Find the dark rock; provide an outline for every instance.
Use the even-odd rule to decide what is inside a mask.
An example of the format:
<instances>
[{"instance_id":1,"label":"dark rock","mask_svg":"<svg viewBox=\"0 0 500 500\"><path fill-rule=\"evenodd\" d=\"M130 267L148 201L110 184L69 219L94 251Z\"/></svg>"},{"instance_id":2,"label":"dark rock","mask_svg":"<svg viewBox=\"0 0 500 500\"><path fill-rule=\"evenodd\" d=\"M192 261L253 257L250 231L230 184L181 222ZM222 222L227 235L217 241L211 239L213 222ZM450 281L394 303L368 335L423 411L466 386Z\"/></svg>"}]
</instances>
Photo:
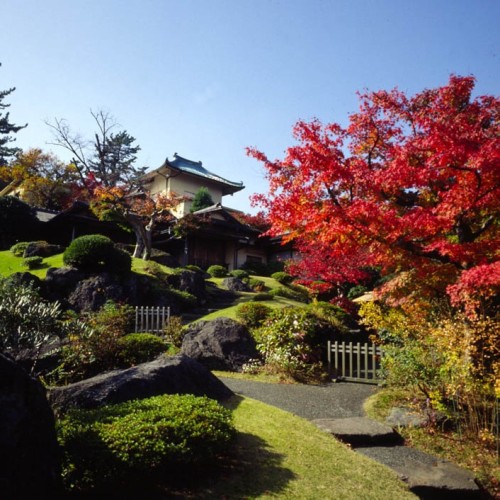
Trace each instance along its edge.
<instances>
[{"instance_id":1,"label":"dark rock","mask_svg":"<svg viewBox=\"0 0 500 500\"><path fill-rule=\"evenodd\" d=\"M49 392L49 400L55 410L62 413L71 407L84 408L94 408L135 399L141 399L162 394L191 394L222 400L226 399L233 394L229 389L203 366L192 359L182 356L169 357L162 355L152 362L144 363L128 369L111 371L67 386L51 388Z\"/></svg>"},{"instance_id":2,"label":"dark rock","mask_svg":"<svg viewBox=\"0 0 500 500\"><path fill-rule=\"evenodd\" d=\"M212 321L202 321L190 325L183 339L181 352L186 355L202 363L210 369L217 369L238 371L247 361L260 357L254 341L247 328L238 322L228 318L218 318Z\"/></svg>"},{"instance_id":3,"label":"dark rock","mask_svg":"<svg viewBox=\"0 0 500 500\"><path fill-rule=\"evenodd\" d=\"M244 282L240 279L235 277L229 277L224 279L222 285L230 291L236 292L241 291L248 292L252 291L249 285Z\"/></svg>"},{"instance_id":4,"label":"dark rock","mask_svg":"<svg viewBox=\"0 0 500 500\"><path fill-rule=\"evenodd\" d=\"M95 311L102 307L109 299L116 302L121 302L129 298L123 283L121 283L114 278L114 276L108 273L101 273L89 276L79 282L69 295L67 299L72 308L78 311Z\"/></svg>"},{"instance_id":5,"label":"dark rock","mask_svg":"<svg viewBox=\"0 0 500 500\"><path fill-rule=\"evenodd\" d=\"M66 300L69 295L84 278L85 274L75 268L67 267L60 268L49 268L46 275L45 282L47 290L47 298L50 300L59 300L62 304L67 304Z\"/></svg>"},{"instance_id":6,"label":"dark rock","mask_svg":"<svg viewBox=\"0 0 500 500\"><path fill-rule=\"evenodd\" d=\"M64 252L64 247L59 245L50 244L44 241L35 241L29 243L25 250L24 257L40 256L44 258Z\"/></svg>"},{"instance_id":7,"label":"dark rock","mask_svg":"<svg viewBox=\"0 0 500 500\"><path fill-rule=\"evenodd\" d=\"M120 276L106 272L98 273L85 273L74 268L65 267L57 269L52 268L48 270L46 280L46 299L60 301L64 307L79 311L94 311L100 308L106 301L111 300L121 303L127 303L132 306L170 306L174 315L179 309L173 297L167 293L163 294L158 289L153 279L147 276L131 273Z\"/></svg>"},{"instance_id":8,"label":"dark rock","mask_svg":"<svg viewBox=\"0 0 500 500\"><path fill-rule=\"evenodd\" d=\"M45 396L45 390L41 384L29 376L22 368L9 358L0 353L0 496L5 499L54 498L59 479L59 455L53 414Z\"/></svg>"}]
</instances>

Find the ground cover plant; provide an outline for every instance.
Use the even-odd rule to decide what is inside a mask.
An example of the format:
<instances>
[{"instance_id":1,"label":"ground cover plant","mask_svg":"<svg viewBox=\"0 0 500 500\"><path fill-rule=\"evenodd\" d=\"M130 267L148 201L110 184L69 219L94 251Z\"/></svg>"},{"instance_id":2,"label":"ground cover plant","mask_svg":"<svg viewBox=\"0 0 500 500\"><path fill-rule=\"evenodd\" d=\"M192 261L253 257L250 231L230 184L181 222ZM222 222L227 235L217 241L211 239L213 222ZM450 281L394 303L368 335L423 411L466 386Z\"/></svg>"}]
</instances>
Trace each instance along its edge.
<instances>
[{"instance_id":1,"label":"ground cover plant","mask_svg":"<svg viewBox=\"0 0 500 500\"><path fill-rule=\"evenodd\" d=\"M227 449L235 434L230 411L222 407L215 400L189 395L163 395L141 400L136 400L92 410L71 410L59 420L57 427L59 440L63 455L63 479L66 490L75 491L98 491L104 487L111 487L115 494L126 494L129 487L166 482L180 474L186 476L202 465L215 460L217 456Z\"/></svg>"}]
</instances>

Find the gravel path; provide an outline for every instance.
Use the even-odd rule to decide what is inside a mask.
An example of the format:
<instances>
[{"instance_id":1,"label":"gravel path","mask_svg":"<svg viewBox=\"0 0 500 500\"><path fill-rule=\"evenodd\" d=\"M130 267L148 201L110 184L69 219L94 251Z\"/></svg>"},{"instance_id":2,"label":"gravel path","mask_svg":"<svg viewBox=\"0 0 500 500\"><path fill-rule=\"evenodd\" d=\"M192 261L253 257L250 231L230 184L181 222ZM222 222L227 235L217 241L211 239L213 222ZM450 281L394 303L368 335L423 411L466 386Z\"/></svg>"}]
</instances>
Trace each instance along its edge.
<instances>
[{"instance_id":1,"label":"gravel path","mask_svg":"<svg viewBox=\"0 0 500 500\"><path fill-rule=\"evenodd\" d=\"M296 384L280 384L266 383L223 377L219 377L222 382L235 393L261 401L267 404L272 405L309 420L323 418L345 418L364 415L362 407L365 399L375 393L376 389L374 385L340 382L316 386Z\"/></svg>"}]
</instances>

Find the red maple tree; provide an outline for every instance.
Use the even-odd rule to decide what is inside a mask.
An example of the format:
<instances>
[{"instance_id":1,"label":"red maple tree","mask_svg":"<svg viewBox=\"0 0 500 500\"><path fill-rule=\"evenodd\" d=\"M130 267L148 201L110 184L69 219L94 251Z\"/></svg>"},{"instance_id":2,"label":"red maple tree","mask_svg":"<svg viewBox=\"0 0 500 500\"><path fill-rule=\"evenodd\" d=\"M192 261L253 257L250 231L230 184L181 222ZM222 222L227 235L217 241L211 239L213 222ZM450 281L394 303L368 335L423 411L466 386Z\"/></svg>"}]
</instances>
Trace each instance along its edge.
<instances>
[{"instance_id":1,"label":"red maple tree","mask_svg":"<svg viewBox=\"0 0 500 500\"><path fill-rule=\"evenodd\" d=\"M500 158L499 99L493 96L472 97L475 81L473 77L451 76L447 86L422 91L410 97L397 90L360 93L360 111L351 115L347 127L334 123L322 125L317 119L310 122L298 121L293 130L297 144L289 148L282 160L269 160L265 154L249 147L247 153L264 164L269 185L269 193L254 196L254 202L267 210L272 226L268 233L272 235L285 235L284 241L294 241L304 258L295 265L295 271L311 281L321 279L335 285L343 281L356 282L363 278L362 267L377 266L383 274L397 277L390 291L416 285L422 293L441 294L447 291L453 304L473 312L498 290L500 282L500 267L498 262L500 178Z\"/></svg>"}]
</instances>

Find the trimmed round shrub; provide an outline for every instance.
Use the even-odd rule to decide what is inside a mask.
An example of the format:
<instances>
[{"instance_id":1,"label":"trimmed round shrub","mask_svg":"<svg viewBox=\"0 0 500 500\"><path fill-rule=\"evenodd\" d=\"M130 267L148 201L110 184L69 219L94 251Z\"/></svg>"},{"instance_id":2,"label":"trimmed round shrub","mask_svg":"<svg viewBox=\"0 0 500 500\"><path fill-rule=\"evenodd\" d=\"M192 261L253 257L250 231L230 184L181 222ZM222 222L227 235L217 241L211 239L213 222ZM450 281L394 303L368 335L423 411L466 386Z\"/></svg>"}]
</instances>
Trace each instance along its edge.
<instances>
[{"instance_id":1,"label":"trimmed round shrub","mask_svg":"<svg viewBox=\"0 0 500 500\"><path fill-rule=\"evenodd\" d=\"M241 304L236 311L236 316L240 322L241 322L246 326L251 328L259 326L268 318L272 311L272 308L264 304L256 302L249 302Z\"/></svg>"},{"instance_id":2,"label":"trimmed round shrub","mask_svg":"<svg viewBox=\"0 0 500 500\"><path fill-rule=\"evenodd\" d=\"M108 262L106 269L113 273L119 274L126 273L130 271L132 266L132 258L130 254L124 250L115 247L112 252L111 257Z\"/></svg>"},{"instance_id":3,"label":"trimmed round shrub","mask_svg":"<svg viewBox=\"0 0 500 500\"><path fill-rule=\"evenodd\" d=\"M228 273L226 268L224 266L218 265L212 265L207 269L207 273L211 276L217 278L225 277Z\"/></svg>"},{"instance_id":4,"label":"trimmed round shrub","mask_svg":"<svg viewBox=\"0 0 500 500\"><path fill-rule=\"evenodd\" d=\"M241 269L237 269L230 272L230 276L243 280L249 278L249 273L246 271Z\"/></svg>"},{"instance_id":5,"label":"trimmed round shrub","mask_svg":"<svg viewBox=\"0 0 500 500\"><path fill-rule=\"evenodd\" d=\"M113 241L105 236L96 234L82 236L77 238L68 246L63 255L63 260L64 264L84 271L99 271L105 269L114 272L123 272L130 271L131 267L131 257L125 252L114 247Z\"/></svg>"},{"instance_id":6,"label":"trimmed round shrub","mask_svg":"<svg viewBox=\"0 0 500 500\"><path fill-rule=\"evenodd\" d=\"M131 333L133 334L128 334L118 340L118 344L120 351L119 356L123 364L127 366L131 366L150 361L154 359L167 350L167 345L164 340L154 334L146 333Z\"/></svg>"},{"instance_id":7,"label":"trimmed round shrub","mask_svg":"<svg viewBox=\"0 0 500 500\"><path fill-rule=\"evenodd\" d=\"M13 245L10 249L11 252L14 256L19 257L23 257L24 253L30 242L26 242L22 241L24 242L19 242Z\"/></svg>"},{"instance_id":8,"label":"trimmed round shrub","mask_svg":"<svg viewBox=\"0 0 500 500\"><path fill-rule=\"evenodd\" d=\"M231 412L209 398L189 395L162 395L146 399L131 401L92 410L70 410L57 424L59 442L63 453L63 479L65 488L75 491L84 491L100 486L113 484L124 489L129 485L151 480L164 480L167 473L188 472L195 465L207 463L214 460L219 453L225 450L235 435Z\"/></svg>"},{"instance_id":9,"label":"trimmed round shrub","mask_svg":"<svg viewBox=\"0 0 500 500\"><path fill-rule=\"evenodd\" d=\"M272 274L271 277L280 283L285 285L290 283L293 281L293 277L289 274L285 272L281 271L279 271Z\"/></svg>"},{"instance_id":10,"label":"trimmed round shrub","mask_svg":"<svg viewBox=\"0 0 500 500\"><path fill-rule=\"evenodd\" d=\"M23 259L23 265L27 267L31 270L34 269L40 268L43 262L43 258L40 256L31 256L33 257L28 257Z\"/></svg>"}]
</instances>

